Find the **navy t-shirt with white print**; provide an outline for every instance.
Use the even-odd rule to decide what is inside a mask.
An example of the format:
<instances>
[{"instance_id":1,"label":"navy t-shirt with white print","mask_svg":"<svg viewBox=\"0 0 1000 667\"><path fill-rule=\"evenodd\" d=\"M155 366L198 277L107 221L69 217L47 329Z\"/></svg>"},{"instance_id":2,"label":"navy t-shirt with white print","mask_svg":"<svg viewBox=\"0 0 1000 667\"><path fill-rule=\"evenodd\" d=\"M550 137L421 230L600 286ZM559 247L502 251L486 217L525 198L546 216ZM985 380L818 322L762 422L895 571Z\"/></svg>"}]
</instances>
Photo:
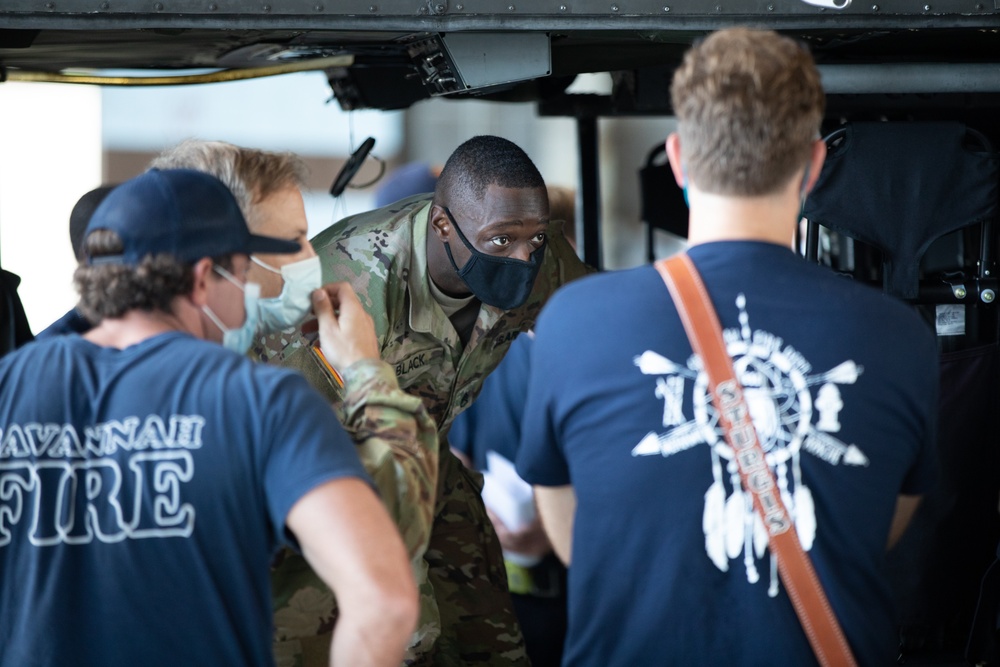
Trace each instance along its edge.
<instances>
[{"instance_id":1,"label":"navy t-shirt with white print","mask_svg":"<svg viewBox=\"0 0 1000 667\"><path fill-rule=\"evenodd\" d=\"M716 430L705 379L659 272L649 266L589 277L566 286L552 298L539 318L531 358L527 405L517 463L519 473L531 483L548 486L572 484L577 496L569 583L570 623L564 665L807 665L816 662L766 548L766 539L742 493L730 450ZM883 571L886 540L898 493L919 494L929 489L937 473L933 452L937 387L937 350L932 331L910 307L802 259L786 248L762 242L718 242L693 246L688 252L708 288L768 460L803 541L860 665L890 665L895 657L892 602Z\"/></svg>"},{"instance_id":2,"label":"navy t-shirt with white print","mask_svg":"<svg viewBox=\"0 0 1000 667\"><path fill-rule=\"evenodd\" d=\"M297 374L258 364L218 346L177 332L162 334L122 350L98 347L73 334L35 343L0 360L0 665L7 667L42 665L273 665L269 563L278 546L292 541L284 523L291 506L310 490L329 480L346 477L367 478L352 444L326 402Z\"/></svg>"}]
</instances>

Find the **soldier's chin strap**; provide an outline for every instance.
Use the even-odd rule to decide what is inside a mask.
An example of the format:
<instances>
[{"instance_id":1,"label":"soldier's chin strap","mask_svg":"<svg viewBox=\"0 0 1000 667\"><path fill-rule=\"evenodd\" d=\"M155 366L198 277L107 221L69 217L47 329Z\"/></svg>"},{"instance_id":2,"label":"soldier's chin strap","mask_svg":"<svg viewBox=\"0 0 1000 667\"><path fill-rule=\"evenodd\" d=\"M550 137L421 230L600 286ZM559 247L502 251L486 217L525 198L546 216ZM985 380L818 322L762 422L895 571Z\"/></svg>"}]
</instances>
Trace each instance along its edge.
<instances>
[{"instance_id":1,"label":"soldier's chin strap","mask_svg":"<svg viewBox=\"0 0 1000 667\"><path fill-rule=\"evenodd\" d=\"M808 557L802 547L790 516L786 509L751 420L751 416L723 340L721 326L710 299L697 271L686 253L655 263L673 299L694 351L700 358L708 378L713 403L727 442L732 448L744 489L752 495L754 508L768 533L770 548L777 559L780 576L819 663L824 666L857 666L849 646Z\"/></svg>"}]
</instances>

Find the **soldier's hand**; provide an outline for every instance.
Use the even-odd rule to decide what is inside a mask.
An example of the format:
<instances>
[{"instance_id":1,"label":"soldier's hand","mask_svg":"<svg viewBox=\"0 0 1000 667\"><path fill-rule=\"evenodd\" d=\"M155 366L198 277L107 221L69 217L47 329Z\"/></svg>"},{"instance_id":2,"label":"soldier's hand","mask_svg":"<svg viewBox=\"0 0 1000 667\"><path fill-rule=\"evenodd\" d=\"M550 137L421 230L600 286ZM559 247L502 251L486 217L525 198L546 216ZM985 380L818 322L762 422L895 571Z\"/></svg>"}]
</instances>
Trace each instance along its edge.
<instances>
[{"instance_id":1,"label":"soldier's hand","mask_svg":"<svg viewBox=\"0 0 1000 667\"><path fill-rule=\"evenodd\" d=\"M334 368L342 370L362 359L380 359L379 347L372 318L363 308L350 284L346 282L327 284L312 293L313 309L318 319L320 348L327 360Z\"/></svg>"}]
</instances>

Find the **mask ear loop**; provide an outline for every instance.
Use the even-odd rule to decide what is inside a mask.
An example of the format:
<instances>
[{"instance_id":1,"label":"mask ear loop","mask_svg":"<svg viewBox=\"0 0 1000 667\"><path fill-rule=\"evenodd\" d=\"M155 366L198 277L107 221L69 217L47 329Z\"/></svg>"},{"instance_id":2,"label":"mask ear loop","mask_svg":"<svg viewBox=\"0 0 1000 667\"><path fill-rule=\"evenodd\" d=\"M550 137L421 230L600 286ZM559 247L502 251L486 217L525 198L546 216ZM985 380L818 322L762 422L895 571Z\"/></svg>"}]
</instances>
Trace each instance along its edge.
<instances>
[{"instance_id":1,"label":"mask ear loop","mask_svg":"<svg viewBox=\"0 0 1000 667\"><path fill-rule=\"evenodd\" d=\"M446 214L452 226L455 230L458 236L467 249L474 253L478 251L467 238L457 223L447 206L442 206L442 208Z\"/></svg>"},{"instance_id":2,"label":"mask ear loop","mask_svg":"<svg viewBox=\"0 0 1000 667\"><path fill-rule=\"evenodd\" d=\"M450 247L450 243L446 241L443 244L449 260L456 272L460 277L464 277L464 271L471 268L477 257L476 250L466 238L447 206L442 206L442 208L459 238L471 253L469 258L464 266L460 269L455 261Z\"/></svg>"},{"instance_id":3,"label":"mask ear loop","mask_svg":"<svg viewBox=\"0 0 1000 667\"><path fill-rule=\"evenodd\" d=\"M245 282L241 282L229 271L223 267L217 264L213 264L213 269L215 272L244 292L246 291L247 283Z\"/></svg>"},{"instance_id":4,"label":"mask ear loop","mask_svg":"<svg viewBox=\"0 0 1000 667\"><path fill-rule=\"evenodd\" d=\"M273 273L280 274L282 273L280 269L274 267L260 260L255 256L251 255L250 260L265 269Z\"/></svg>"},{"instance_id":5,"label":"mask ear loop","mask_svg":"<svg viewBox=\"0 0 1000 667\"><path fill-rule=\"evenodd\" d=\"M800 186L800 206L797 219L797 223L798 225L803 218L805 205L808 194L807 188L810 175L810 165L807 164L805 170Z\"/></svg>"}]
</instances>

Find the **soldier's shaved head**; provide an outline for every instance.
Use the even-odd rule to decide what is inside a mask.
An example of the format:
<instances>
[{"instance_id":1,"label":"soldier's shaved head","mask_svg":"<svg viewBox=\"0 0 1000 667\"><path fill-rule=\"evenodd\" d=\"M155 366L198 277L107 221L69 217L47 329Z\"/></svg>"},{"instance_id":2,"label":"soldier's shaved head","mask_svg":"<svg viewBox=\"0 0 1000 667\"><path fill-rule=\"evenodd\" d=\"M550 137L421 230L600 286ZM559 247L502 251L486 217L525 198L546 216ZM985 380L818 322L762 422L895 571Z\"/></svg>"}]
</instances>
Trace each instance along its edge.
<instances>
[{"instance_id":1,"label":"soldier's shaved head","mask_svg":"<svg viewBox=\"0 0 1000 667\"><path fill-rule=\"evenodd\" d=\"M542 176L527 154L513 142L497 136L483 135L471 138L459 146L447 160L436 186L434 200L436 204L450 206L475 203L482 200L488 187L493 184L508 188L540 188L545 186Z\"/></svg>"}]
</instances>

